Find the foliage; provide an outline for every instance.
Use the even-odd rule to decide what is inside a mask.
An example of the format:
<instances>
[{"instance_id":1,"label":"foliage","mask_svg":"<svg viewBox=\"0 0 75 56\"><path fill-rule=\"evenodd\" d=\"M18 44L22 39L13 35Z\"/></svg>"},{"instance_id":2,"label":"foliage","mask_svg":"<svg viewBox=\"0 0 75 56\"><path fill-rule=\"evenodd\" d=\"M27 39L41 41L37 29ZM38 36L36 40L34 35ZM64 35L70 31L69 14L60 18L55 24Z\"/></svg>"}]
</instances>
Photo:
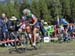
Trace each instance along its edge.
<instances>
[{"instance_id":1,"label":"foliage","mask_svg":"<svg viewBox=\"0 0 75 56\"><path fill-rule=\"evenodd\" d=\"M10 18L13 14L14 15L19 18L22 16L22 10L26 8L30 9L31 10L33 14L35 14L38 19L44 19L45 21L54 20L57 18L58 15L61 19L61 16L66 16L69 21L68 17L73 18L74 22L75 21L74 17L75 19L75 0L31 0L32 1L30 4L30 0L25 0L24 1L24 3L20 4L17 3L17 0L14 1L16 2L12 3L8 3L3 5L4 4L0 4L0 16L2 12L3 14L3 12L7 13L7 14Z\"/></svg>"}]
</instances>

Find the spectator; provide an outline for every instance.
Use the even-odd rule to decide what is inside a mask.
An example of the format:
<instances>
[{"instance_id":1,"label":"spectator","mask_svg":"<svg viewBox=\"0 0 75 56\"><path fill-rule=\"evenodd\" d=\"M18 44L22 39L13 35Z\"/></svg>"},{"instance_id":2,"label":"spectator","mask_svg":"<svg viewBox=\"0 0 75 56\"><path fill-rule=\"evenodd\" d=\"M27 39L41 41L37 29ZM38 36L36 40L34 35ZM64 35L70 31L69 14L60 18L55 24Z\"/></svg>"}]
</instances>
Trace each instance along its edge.
<instances>
[{"instance_id":1,"label":"spectator","mask_svg":"<svg viewBox=\"0 0 75 56\"><path fill-rule=\"evenodd\" d=\"M17 21L16 23L17 18L14 16L12 16L9 21L8 24L8 28L10 33L18 31L17 30ZM12 37L11 35L11 39L15 39Z\"/></svg>"},{"instance_id":2,"label":"spectator","mask_svg":"<svg viewBox=\"0 0 75 56\"><path fill-rule=\"evenodd\" d=\"M7 25L8 19L5 13L2 13L1 22L2 25L0 25L2 27L3 37L4 35L4 40L8 40L6 39L9 38L8 28Z\"/></svg>"}]
</instances>

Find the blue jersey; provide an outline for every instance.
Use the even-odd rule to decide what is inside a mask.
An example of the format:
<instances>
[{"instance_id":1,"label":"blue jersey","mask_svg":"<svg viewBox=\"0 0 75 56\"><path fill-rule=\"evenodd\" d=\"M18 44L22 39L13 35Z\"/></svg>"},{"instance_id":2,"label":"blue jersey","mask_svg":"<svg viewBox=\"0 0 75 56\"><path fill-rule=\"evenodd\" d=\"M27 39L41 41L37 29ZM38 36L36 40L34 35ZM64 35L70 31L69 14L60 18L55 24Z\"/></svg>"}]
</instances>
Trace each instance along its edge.
<instances>
[{"instance_id":1,"label":"blue jersey","mask_svg":"<svg viewBox=\"0 0 75 56\"><path fill-rule=\"evenodd\" d=\"M1 17L0 20L0 27L3 27L4 25L4 23Z\"/></svg>"},{"instance_id":2,"label":"blue jersey","mask_svg":"<svg viewBox=\"0 0 75 56\"><path fill-rule=\"evenodd\" d=\"M60 22L60 24L67 25L69 24L63 17Z\"/></svg>"},{"instance_id":3,"label":"blue jersey","mask_svg":"<svg viewBox=\"0 0 75 56\"><path fill-rule=\"evenodd\" d=\"M2 28L2 32L8 32L7 24L4 22L3 18L0 18L0 28Z\"/></svg>"}]
</instances>

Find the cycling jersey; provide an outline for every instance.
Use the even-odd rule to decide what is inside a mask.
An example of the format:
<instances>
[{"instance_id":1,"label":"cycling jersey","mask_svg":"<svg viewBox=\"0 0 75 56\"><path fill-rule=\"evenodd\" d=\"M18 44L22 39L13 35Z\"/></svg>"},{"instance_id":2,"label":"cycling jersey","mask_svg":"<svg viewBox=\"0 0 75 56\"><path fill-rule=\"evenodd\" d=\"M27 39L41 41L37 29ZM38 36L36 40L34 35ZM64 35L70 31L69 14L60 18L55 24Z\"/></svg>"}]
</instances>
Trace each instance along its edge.
<instances>
[{"instance_id":1,"label":"cycling jersey","mask_svg":"<svg viewBox=\"0 0 75 56\"><path fill-rule=\"evenodd\" d=\"M22 21L23 23L24 21L27 25L27 23L33 24L34 21L33 18L36 19L36 17L32 14L28 15L30 16L23 16Z\"/></svg>"},{"instance_id":2,"label":"cycling jersey","mask_svg":"<svg viewBox=\"0 0 75 56\"><path fill-rule=\"evenodd\" d=\"M30 16L23 16L22 19L22 25L26 24L24 25L26 26L30 24L33 24L34 23L34 19L38 19L32 14L28 15ZM34 27L39 28L40 28L40 23L37 21L34 26L33 28L36 28Z\"/></svg>"}]
</instances>

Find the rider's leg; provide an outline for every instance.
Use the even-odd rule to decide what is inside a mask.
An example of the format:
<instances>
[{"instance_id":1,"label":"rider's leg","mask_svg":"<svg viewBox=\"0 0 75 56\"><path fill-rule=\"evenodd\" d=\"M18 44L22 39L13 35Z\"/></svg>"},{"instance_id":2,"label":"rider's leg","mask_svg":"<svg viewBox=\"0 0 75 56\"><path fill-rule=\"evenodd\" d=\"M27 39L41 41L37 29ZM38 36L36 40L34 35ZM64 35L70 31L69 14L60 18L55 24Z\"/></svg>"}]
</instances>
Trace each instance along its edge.
<instances>
[{"instance_id":1,"label":"rider's leg","mask_svg":"<svg viewBox=\"0 0 75 56\"><path fill-rule=\"evenodd\" d=\"M27 33L31 33L31 27L30 26L26 26L26 31Z\"/></svg>"},{"instance_id":2,"label":"rider's leg","mask_svg":"<svg viewBox=\"0 0 75 56\"><path fill-rule=\"evenodd\" d=\"M34 28L33 31L33 38L34 36L33 42L33 46L36 46L37 36L36 36L38 29L39 28Z\"/></svg>"},{"instance_id":3,"label":"rider's leg","mask_svg":"<svg viewBox=\"0 0 75 56\"><path fill-rule=\"evenodd\" d=\"M27 26L26 29L27 35L29 38L30 43L32 46L32 41L33 43L32 38L32 30L30 26Z\"/></svg>"}]
</instances>

